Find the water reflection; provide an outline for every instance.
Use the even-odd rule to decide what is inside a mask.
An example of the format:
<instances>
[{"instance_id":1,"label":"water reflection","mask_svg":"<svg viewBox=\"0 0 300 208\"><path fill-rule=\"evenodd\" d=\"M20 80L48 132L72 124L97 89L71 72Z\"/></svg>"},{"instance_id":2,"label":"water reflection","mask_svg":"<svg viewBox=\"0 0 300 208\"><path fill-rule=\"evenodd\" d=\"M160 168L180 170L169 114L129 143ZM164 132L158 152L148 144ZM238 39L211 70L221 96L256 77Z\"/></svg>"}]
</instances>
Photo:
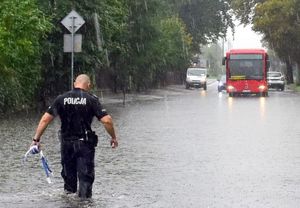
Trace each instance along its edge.
<instances>
[{"instance_id":1,"label":"water reflection","mask_svg":"<svg viewBox=\"0 0 300 208\"><path fill-rule=\"evenodd\" d=\"M227 101L229 110L232 111L233 105L233 98L232 97L228 97Z\"/></svg>"},{"instance_id":2,"label":"water reflection","mask_svg":"<svg viewBox=\"0 0 300 208\"><path fill-rule=\"evenodd\" d=\"M223 97L223 92L218 92L218 97L221 98Z\"/></svg>"},{"instance_id":3,"label":"water reflection","mask_svg":"<svg viewBox=\"0 0 300 208\"><path fill-rule=\"evenodd\" d=\"M201 96L204 97L208 94L207 93L206 90L201 90L200 93Z\"/></svg>"},{"instance_id":4,"label":"water reflection","mask_svg":"<svg viewBox=\"0 0 300 208\"><path fill-rule=\"evenodd\" d=\"M266 102L266 97L260 97L259 99L260 109L260 113L261 119L264 119L265 118L265 114Z\"/></svg>"}]
</instances>

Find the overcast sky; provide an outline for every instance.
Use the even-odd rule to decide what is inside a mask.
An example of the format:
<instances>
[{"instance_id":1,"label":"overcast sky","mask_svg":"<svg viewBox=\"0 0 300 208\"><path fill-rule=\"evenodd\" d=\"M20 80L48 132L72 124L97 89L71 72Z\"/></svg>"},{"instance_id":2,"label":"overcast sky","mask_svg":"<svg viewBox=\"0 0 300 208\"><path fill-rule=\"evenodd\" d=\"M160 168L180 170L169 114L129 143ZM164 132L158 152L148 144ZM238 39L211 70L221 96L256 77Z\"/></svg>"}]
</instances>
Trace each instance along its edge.
<instances>
[{"instance_id":1,"label":"overcast sky","mask_svg":"<svg viewBox=\"0 0 300 208\"><path fill-rule=\"evenodd\" d=\"M236 26L235 29L235 36L233 39L231 30L228 31L227 37L224 44L224 56L226 52L227 51L231 49L250 48L264 48L261 43L262 35L253 31L251 28L251 24L245 27L241 25L237 23L239 22L235 21Z\"/></svg>"},{"instance_id":2,"label":"overcast sky","mask_svg":"<svg viewBox=\"0 0 300 208\"><path fill-rule=\"evenodd\" d=\"M258 34L253 31L252 30L250 25L245 27L243 25L239 25L236 27L236 31L235 36L233 40L232 47L235 48L262 48L262 45L260 41L261 39L261 35Z\"/></svg>"}]
</instances>

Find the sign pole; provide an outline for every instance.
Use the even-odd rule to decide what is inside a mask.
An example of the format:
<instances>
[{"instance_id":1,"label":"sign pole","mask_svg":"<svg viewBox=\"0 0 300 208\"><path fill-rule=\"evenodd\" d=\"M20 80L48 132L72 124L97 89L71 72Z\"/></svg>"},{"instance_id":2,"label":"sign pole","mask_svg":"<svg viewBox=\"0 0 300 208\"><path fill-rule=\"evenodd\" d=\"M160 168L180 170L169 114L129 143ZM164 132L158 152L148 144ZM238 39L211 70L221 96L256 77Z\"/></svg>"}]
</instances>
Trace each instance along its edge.
<instances>
[{"instance_id":1,"label":"sign pole","mask_svg":"<svg viewBox=\"0 0 300 208\"><path fill-rule=\"evenodd\" d=\"M72 10L61 22L71 33L71 88L73 91L73 81L74 61L74 35L76 32L85 22L81 16L74 10Z\"/></svg>"},{"instance_id":2,"label":"sign pole","mask_svg":"<svg viewBox=\"0 0 300 208\"><path fill-rule=\"evenodd\" d=\"M74 72L74 26L75 18L77 18L73 16L71 17L72 19L72 30L71 34L72 38L71 43L71 90L73 90L73 86Z\"/></svg>"}]
</instances>

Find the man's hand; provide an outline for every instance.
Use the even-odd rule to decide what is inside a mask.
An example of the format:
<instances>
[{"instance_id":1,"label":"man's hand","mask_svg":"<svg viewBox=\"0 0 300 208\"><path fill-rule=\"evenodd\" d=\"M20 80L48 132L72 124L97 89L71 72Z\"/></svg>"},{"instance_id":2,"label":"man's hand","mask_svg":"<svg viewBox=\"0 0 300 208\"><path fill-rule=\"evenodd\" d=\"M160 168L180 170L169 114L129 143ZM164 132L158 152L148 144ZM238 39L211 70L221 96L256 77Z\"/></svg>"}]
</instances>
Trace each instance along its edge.
<instances>
[{"instance_id":1,"label":"man's hand","mask_svg":"<svg viewBox=\"0 0 300 208\"><path fill-rule=\"evenodd\" d=\"M30 147L35 146L33 145L37 145L39 149L41 148L40 141L41 140L33 139L31 144Z\"/></svg>"},{"instance_id":2,"label":"man's hand","mask_svg":"<svg viewBox=\"0 0 300 208\"><path fill-rule=\"evenodd\" d=\"M112 148L114 148L118 147L118 142L116 138L112 138L110 142Z\"/></svg>"}]
</instances>

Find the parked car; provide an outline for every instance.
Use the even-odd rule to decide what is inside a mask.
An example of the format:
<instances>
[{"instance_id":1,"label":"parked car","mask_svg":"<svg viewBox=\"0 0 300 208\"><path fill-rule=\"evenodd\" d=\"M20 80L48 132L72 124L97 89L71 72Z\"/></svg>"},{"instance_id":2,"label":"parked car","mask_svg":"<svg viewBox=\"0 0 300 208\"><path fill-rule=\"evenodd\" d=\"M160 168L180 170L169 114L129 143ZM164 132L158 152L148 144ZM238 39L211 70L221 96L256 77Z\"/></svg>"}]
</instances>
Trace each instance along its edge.
<instances>
[{"instance_id":1,"label":"parked car","mask_svg":"<svg viewBox=\"0 0 300 208\"><path fill-rule=\"evenodd\" d=\"M285 87L285 79L282 73L277 71L271 71L267 73L267 77L268 87L270 88L281 89L283 91Z\"/></svg>"},{"instance_id":2,"label":"parked car","mask_svg":"<svg viewBox=\"0 0 300 208\"><path fill-rule=\"evenodd\" d=\"M219 80L218 78L218 92L221 92L222 90L226 90L226 75L222 75L220 78Z\"/></svg>"},{"instance_id":3,"label":"parked car","mask_svg":"<svg viewBox=\"0 0 300 208\"><path fill-rule=\"evenodd\" d=\"M203 88L205 91L207 88L207 76L208 78L207 70L206 68L202 68L192 67L187 69L186 78L186 89L188 89L191 87L199 88Z\"/></svg>"}]
</instances>

